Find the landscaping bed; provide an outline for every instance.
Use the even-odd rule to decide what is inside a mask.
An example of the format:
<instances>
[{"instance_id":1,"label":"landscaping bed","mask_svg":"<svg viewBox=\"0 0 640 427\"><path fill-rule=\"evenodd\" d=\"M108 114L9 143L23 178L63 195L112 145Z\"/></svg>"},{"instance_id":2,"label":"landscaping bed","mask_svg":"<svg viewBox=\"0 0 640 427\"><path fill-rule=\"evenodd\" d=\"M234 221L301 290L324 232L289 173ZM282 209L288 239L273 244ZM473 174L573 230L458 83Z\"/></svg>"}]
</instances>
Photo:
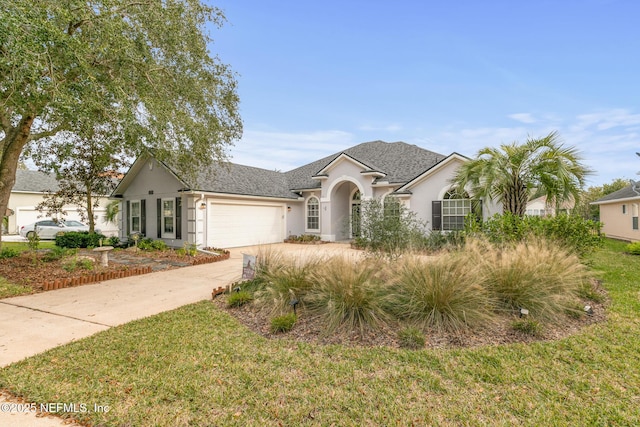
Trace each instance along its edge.
<instances>
[{"instance_id":1,"label":"landscaping bed","mask_svg":"<svg viewBox=\"0 0 640 427\"><path fill-rule=\"evenodd\" d=\"M228 293L214 298L214 304L235 318L247 328L262 336L271 339L287 338L297 341L325 345L335 344L352 347L387 347L400 348L401 344L398 337L398 330L403 326L396 324L386 325L376 329L367 329L361 333L357 330L339 330L327 335L324 331L324 324L322 318L299 313L294 326L288 333L273 333L270 328L270 321L272 317L268 311L256 309L254 305L245 305L238 307L229 307L227 303ZM534 333L515 330L512 324L521 320L516 313L508 313L496 319L495 323L483 328L456 332L430 329L424 332L425 348L469 348L507 344L558 340L575 334L586 327L606 320L605 303L588 300L583 300L583 304L592 306L593 314L574 318L567 317L557 324L545 324L541 331ZM593 281L593 287L605 298L605 293L598 281Z\"/></svg>"},{"instance_id":2,"label":"landscaping bed","mask_svg":"<svg viewBox=\"0 0 640 427\"><path fill-rule=\"evenodd\" d=\"M100 255L89 249L79 249L76 254L71 254L55 260L47 260L51 250L42 250L35 252L23 252L15 257L0 259L0 277L4 278L11 283L28 287L32 292L36 292L80 285L129 276L225 260L229 258L229 252L217 250L220 255L209 254L198 252L192 255L183 255L174 250L169 249L161 251L144 251L131 249L117 249L109 253L109 267L100 266Z\"/></svg>"}]
</instances>

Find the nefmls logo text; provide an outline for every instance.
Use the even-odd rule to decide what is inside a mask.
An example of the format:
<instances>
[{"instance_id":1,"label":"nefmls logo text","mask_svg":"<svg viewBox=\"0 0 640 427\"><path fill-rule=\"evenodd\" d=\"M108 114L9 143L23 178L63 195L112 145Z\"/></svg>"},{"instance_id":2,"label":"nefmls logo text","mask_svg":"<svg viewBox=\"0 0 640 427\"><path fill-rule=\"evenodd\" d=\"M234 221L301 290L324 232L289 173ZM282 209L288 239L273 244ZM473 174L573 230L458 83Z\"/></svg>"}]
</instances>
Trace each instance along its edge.
<instances>
[{"instance_id":1,"label":"nefmls logo text","mask_svg":"<svg viewBox=\"0 0 640 427\"><path fill-rule=\"evenodd\" d=\"M63 412L66 413L83 413L88 412L87 404L81 403L80 404L74 403L65 403L58 402L54 403L40 403L40 411L44 412L53 413Z\"/></svg>"}]
</instances>

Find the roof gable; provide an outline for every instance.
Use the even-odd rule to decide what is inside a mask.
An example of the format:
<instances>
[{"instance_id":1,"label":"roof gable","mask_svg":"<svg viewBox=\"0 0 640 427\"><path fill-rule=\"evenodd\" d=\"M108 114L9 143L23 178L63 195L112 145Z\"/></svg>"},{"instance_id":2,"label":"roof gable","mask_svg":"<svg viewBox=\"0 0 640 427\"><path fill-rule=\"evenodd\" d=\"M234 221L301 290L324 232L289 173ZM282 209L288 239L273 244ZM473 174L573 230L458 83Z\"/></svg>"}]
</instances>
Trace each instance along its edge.
<instances>
[{"instance_id":1,"label":"roof gable","mask_svg":"<svg viewBox=\"0 0 640 427\"><path fill-rule=\"evenodd\" d=\"M468 158L459 154L454 152L450 155L444 158L427 169L412 179L402 186L396 191L399 193L408 192L413 187L417 185L450 163L454 161L459 161L463 162L469 160Z\"/></svg>"},{"instance_id":2,"label":"roof gable","mask_svg":"<svg viewBox=\"0 0 640 427\"><path fill-rule=\"evenodd\" d=\"M348 154L343 152L336 157L328 164L315 174L314 173L314 177L321 176L327 176L329 170L341 162L348 161L363 169L361 173L374 174L376 173L382 176L386 175L379 168L369 165L363 163L354 158Z\"/></svg>"},{"instance_id":3,"label":"roof gable","mask_svg":"<svg viewBox=\"0 0 640 427\"><path fill-rule=\"evenodd\" d=\"M150 167L162 167L179 182L186 188L190 186L183 180L166 164L154 158L151 154L146 153L139 156L134 162L124 176L120 181L112 193L110 197L121 197L136 178L145 166ZM151 161L154 163L149 163Z\"/></svg>"},{"instance_id":4,"label":"roof gable","mask_svg":"<svg viewBox=\"0 0 640 427\"><path fill-rule=\"evenodd\" d=\"M626 187L604 196L590 204L599 204L612 203L623 200L636 199L640 199L640 193L634 190L633 185L630 185Z\"/></svg>"},{"instance_id":5,"label":"roof gable","mask_svg":"<svg viewBox=\"0 0 640 427\"><path fill-rule=\"evenodd\" d=\"M446 156L403 142L395 142L389 143L382 141L373 141L360 144L340 152L292 170L285 173L290 188L297 190L319 188L321 183L310 178L317 175L341 156L345 155L374 171L385 174L385 181L402 184L407 182L447 157Z\"/></svg>"}]
</instances>

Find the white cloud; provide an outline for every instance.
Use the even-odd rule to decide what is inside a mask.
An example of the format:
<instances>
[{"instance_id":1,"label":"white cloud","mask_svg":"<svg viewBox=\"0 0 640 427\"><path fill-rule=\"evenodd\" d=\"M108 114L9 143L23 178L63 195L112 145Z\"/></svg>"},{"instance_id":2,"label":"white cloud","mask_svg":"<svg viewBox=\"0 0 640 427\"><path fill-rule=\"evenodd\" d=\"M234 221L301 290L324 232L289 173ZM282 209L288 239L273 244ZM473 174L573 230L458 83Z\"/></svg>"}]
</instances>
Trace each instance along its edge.
<instances>
[{"instance_id":1,"label":"white cloud","mask_svg":"<svg viewBox=\"0 0 640 427\"><path fill-rule=\"evenodd\" d=\"M578 115L577 118L578 122L576 126L584 128L594 127L599 130L605 130L617 127L621 127L636 126L640 125L640 114L633 114L625 109L612 109L593 113Z\"/></svg>"},{"instance_id":2,"label":"white cloud","mask_svg":"<svg viewBox=\"0 0 640 427\"><path fill-rule=\"evenodd\" d=\"M538 120L530 113L514 113L516 114L511 114L507 116L512 119L526 124L530 124L538 122Z\"/></svg>"},{"instance_id":3,"label":"white cloud","mask_svg":"<svg viewBox=\"0 0 640 427\"><path fill-rule=\"evenodd\" d=\"M597 172L588 180L591 185L605 183L619 177L636 178L636 173L640 168L640 160L634 153L640 150L640 115L623 109L581 114L565 117L552 113L537 114L535 123L521 123L514 126L487 126L477 127L448 125L440 128L435 127L407 129L395 136L399 139L446 155L455 152L472 157L483 147L496 147L516 141L523 142L529 137L542 137L557 129L564 145L576 147L587 165ZM287 171L332 154L357 144L374 139L368 132L391 130L390 126L376 130L372 127L358 129L351 132L339 130L321 130L306 132L284 132L276 130L245 130L242 140L229 150L233 162L269 169ZM525 113L521 113L524 119L531 118Z\"/></svg>"},{"instance_id":4,"label":"white cloud","mask_svg":"<svg viewBox=\"0 0 640 427\"><path fill-rule=\"evenodd\" d=\"M387 132L397 132L403 130L402 126L398 124L388 124L390 125L382 126L364 125L359 127L358 129L362 131Z\"/></svg>"},{"instance_id":5,"label":"white cloud","mask_svg":"<svg viewBox=\"0 0 640 427\"><path fill-rule=\"evenodd\" d=\"M353 135L347 132L334 130L294 133L290 133L274 131L261 131L245 130L243 137L234 147L229 150L232 162L268 169L275 169L283 171L287 171L340 151L355 144Z\"/></svg>"}]
</instances>

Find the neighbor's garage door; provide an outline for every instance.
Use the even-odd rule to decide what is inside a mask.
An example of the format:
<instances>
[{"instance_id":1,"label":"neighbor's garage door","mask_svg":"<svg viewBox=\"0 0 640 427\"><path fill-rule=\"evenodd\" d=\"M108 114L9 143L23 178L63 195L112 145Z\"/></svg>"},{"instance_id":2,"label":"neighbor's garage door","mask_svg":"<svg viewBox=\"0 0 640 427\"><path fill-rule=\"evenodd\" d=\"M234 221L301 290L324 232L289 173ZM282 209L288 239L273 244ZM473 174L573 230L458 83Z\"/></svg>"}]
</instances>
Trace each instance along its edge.
<instances>
[{"instance_id":1,"label":"neighbor's garage door","mask_svg":"<svg viewBox=\"0 0 640 427\"><path fill-rule=\"evenodd\" d=\"M282 242L284 237L284 213L283 206L250 205L242 204L225 204L219 203L209 203L207 235L207 245L210 247L225 248L270 243Z\"/></svg>"}]
</instances>

